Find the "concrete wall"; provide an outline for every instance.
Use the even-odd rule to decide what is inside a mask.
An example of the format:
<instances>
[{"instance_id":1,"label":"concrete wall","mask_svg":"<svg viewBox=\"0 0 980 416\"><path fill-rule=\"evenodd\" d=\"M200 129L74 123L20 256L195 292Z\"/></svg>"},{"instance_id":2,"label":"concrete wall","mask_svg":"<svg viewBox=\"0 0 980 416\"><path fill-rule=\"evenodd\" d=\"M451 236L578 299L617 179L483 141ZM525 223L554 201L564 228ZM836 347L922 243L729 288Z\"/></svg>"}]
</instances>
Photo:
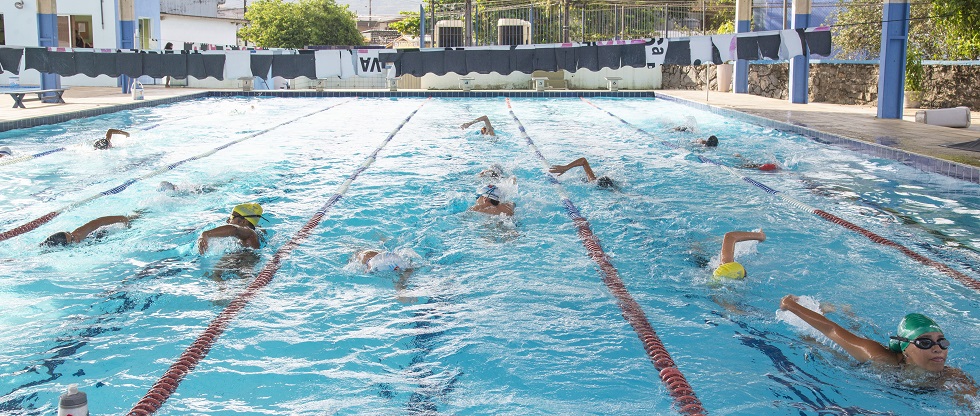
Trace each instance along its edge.
<instances>
[{"instance_id":1,"label":"concrete wall","mask_svg":"<svg viewBox=\"0 0 980 416\"><path fill-rule=\"evenodd\" d=\"M160 42L161 48L168 42L172 42L175 49L182 49L184 42L207 43L218 45L236 45L238 40L237 35L238 26L235 20L189 16L173 15L166 14L161 16Z\"/></svg>"},{"instance_id":2,"label":"concrete wall","mask_svg":"<svg viewBox=\"0 0 980 416\"><path fill-rule=\"evenodd\" d=\"M605 69L595 72L585 69L574 72L564 71L564 79L568 81L569 89L608 89L606 77L613 76L622 78L619 84L620 89L631 90L645 90L661 88L661 73L660 68L637 68L625 67L617 69ZM471 73L466 76L474 78L474 90L500 90L504 89L523 90L528 90L533 88L531 84L531 75L518 72L514 72L508 75L501 75L494 72L488 74ZM436 90L460 90L459 75L451 73L443 76L438 76L429 74L421 77L421 89Z\"/></svg>"}]
</instances>

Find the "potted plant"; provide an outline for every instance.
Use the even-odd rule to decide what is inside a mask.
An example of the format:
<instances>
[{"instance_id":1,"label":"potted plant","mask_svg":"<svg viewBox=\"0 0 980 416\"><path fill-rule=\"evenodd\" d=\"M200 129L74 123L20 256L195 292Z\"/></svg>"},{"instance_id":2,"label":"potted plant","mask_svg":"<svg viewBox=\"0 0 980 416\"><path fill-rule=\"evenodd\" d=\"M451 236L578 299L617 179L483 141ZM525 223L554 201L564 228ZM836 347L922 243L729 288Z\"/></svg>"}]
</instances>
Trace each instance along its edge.
<instances>
[{"instance_id":1,"label":"potted plant","mask_svg":"<svg viewBox=\"0 0 980 416\"><path fill-rule=\"evenodd\" d=\"M924 71L920 53L916 50L910 48L907 55L906 66L905 81L904 104L905 108L919 108L923 94L922 84L924 75Z\"/></svg>"}]
</instances>

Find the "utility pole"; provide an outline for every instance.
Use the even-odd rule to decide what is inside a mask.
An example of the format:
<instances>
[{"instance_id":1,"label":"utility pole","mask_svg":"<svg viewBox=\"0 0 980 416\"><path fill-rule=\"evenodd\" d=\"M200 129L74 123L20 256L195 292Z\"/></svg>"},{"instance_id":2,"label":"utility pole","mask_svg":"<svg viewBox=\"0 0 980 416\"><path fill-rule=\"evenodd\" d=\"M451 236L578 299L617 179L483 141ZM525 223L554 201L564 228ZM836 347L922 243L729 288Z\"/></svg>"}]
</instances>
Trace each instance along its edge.
<instances>
[{"instance_id":1,"label":"utility pole","mask_svg":"<svg viewBox=\"0 0 980 416\"><path fill-rule=\"evenodd\" d=\"M472 46L472 0L466 0L465 3L464 23L465 27L465 46Z\"/></svg>"},{"instance_id":2,"label":"utility pole","mask_svg":"<svg viewBox=\"0 0 980 416\"><path fill-rule=\"evenodd\" d=\"M562 28L562 42L566 43L570 42L570 38L569 15L569 0L563 0L563 6L562 21L563 19Z\"/></svg>"}]
</instances>

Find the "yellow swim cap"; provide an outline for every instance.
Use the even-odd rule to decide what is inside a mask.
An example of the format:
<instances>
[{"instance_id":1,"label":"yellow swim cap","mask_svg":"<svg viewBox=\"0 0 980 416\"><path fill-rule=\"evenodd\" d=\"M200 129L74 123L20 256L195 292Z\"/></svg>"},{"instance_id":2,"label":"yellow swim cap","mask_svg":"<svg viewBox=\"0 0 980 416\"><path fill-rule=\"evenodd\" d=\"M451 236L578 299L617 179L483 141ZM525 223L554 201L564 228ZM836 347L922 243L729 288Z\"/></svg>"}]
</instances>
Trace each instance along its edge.
<instances>
[{"instance_id":1,"label":"yellow swim cap","mask_svg":"<svg viewBox=\"0 0 980 416\"><path fill-rule=\"evenodd\" d=\"M257 203L252 202L240 204L234 207L233 212L238 214L243 217L253 225L256 226L263 213L263 208Z\"/></svg>"},{"instance_id":2,"label":"yellow swim cap","mask_svg":"<svg viewBox=\"0 0 980 416\"><path fill-rule=\"evenodd\" d=\"M730 262L721 265L713 271L713 276L716 278L742 279L746 276L746 272L743 266L736 262Z\"/></svg>"}]
</instances>

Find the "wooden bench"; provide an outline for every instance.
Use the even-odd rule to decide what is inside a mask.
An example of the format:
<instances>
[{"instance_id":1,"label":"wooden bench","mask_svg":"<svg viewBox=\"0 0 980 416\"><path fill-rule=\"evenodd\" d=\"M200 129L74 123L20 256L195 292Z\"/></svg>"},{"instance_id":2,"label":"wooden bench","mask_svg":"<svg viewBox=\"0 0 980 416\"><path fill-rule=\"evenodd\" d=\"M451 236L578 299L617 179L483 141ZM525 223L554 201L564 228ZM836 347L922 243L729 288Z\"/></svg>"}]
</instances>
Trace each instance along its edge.
<instances>
[{"instance_id":1,"label":"wooden bench","mask_svg":"<svg viewBox=\"0 0 980 416\"><path fill-rule=\"evenodd\" d=\"M55 89L36 89L13 91L3 91L12 97L14 101L13 108L26 108L23 103L23 101L37 101L49 98L53 98L55 103L65 103L63 95L68 88L59 88ZM29 94L36 94L38 98L26 98L24 97ZM54 94L47 97L43 95L48 93L52 93Z\"/></svg>"}]
</instances>

